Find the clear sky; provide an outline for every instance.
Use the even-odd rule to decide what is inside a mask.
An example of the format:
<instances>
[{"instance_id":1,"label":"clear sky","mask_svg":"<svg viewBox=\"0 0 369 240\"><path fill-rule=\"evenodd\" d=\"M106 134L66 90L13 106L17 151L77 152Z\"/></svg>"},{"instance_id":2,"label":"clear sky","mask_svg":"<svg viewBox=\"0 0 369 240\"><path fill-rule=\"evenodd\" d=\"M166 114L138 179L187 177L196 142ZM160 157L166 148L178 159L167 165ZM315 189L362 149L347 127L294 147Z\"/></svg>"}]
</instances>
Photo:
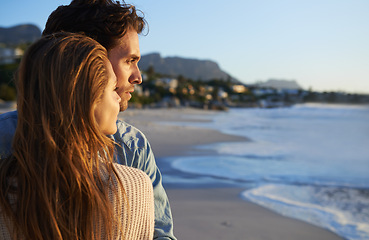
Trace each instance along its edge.
<instances>
[{"instance_id":1,"label":"clear sky","mask_svg":"<svg viewBox=\"0 0 369 240\"><path fill-rule=\"evenodd\" d=\"M224 71L245 83L252 83L272 78L277 79L296 80L303 88L321 91L343 91L351 93L369 93L369 0L229 0L225 1L215 0L190 0L186 1L168 0L127 0L127 2L135 5L143 11L149 24L149 35L140 37L141 54L158 52L165 56L179 56L188 58L207 59L216 61ZM48 16L58 5L69 4L70 0L22 0L12 1L0 0L0 27L7 27L23 23L33 23L43 29Z\"/></svg>"}]
</instances>

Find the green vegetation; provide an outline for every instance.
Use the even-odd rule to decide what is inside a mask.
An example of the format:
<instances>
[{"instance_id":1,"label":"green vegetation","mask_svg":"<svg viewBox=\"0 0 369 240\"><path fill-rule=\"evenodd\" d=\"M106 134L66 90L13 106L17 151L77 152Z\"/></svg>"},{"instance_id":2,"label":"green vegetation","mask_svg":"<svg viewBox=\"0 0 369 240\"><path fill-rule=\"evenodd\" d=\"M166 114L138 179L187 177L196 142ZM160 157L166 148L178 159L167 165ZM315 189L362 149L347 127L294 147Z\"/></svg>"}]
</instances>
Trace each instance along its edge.
<instances>
[{"instance_id":1,"label":"green vegetation","mask_svg":"<svg viewBox=\"0 0 369 240\"><path fill-rule=\"evenodd\" d=\"M16 99L16 93L14 79L14 75L18 67L19 63L20 62L16 62L16 63L0 65L0 99L7 101L12 101Z\"/></svg>"},{"instance_id":2,"label":"green vegetation","mask_svg":"<svg viewBox=\"0 0 369 240\"><path fill-rule=\"evenodd\" d=\"M20 61L19 57L18 59L14 59L14 63L10 63L0 64L0 99L6 101L12 101L16 100L16 90L15 86L14 77L15 73L18 68ZM25 43L15 44L10 44L0 43L0 48L16 48L21 50L24 51L33 43L31 42L23 42Z\"/></svg>"}]
</instances>

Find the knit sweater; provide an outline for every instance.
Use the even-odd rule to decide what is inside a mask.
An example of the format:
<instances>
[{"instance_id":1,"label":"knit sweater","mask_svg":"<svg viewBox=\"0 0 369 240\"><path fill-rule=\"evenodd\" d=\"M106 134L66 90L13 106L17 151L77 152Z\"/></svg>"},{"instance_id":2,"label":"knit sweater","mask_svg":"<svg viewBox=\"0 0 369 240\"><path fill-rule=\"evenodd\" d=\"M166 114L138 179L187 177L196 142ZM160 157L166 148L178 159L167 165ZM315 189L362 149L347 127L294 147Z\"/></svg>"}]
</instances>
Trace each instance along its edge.
<instances>
[{"instance_id":1,"label":"knit sweater","mask_svg":"<svg viewBox=\"0 0 369 240\"><path fill-rule=\"evenodd\" d=\"M150 178L142 171L138 169L117 164L114 165L118 176L122 183L124 189L121 188L116 179L113 179L113 185L106 186L108 189L108 196L114 207L115 214L120 214L120 220L125 226L124 238L115 234L114 238L115 239L140 240L152 240L154 231L154 210L153 187ZM0 239L5 240L11 240L9 229L7 227L7 220L0 208ZM114 193L113 189L118 189L118 197L121 201L114 197ZM106 178L110 177L106 173L102 173L102 177ZM126 198L128 203L128 209L125 203ZM113 229L114 234L115 233L118 228ZM98 222L96 226L101 226ZM101 239L105 239L103 235Z\"/></svg>"},{"instance_id":2,"label":"knit sweater","mask_svg":"<svg viewBox=\"0 0 369 240\"><path fill-rule=\"evenodd\" d=\"M129 213L124 209L122 204L118 205L115 200L114 203L116 213L119 207L121 208L122 218L122 222L127 224L127 231L124 239L135 240L145 240L147 239L152 240L154 232L154 208L153 187L150 179L147 174L140 170L135 168L124 166L119 164L115 164L119 178L122 182L128 200L129 208ZM119 197L122 201L124 198L123 191L120 188ZM109 191L109 198L114 200L113 191Z\"/></svg>"}]
</instances>

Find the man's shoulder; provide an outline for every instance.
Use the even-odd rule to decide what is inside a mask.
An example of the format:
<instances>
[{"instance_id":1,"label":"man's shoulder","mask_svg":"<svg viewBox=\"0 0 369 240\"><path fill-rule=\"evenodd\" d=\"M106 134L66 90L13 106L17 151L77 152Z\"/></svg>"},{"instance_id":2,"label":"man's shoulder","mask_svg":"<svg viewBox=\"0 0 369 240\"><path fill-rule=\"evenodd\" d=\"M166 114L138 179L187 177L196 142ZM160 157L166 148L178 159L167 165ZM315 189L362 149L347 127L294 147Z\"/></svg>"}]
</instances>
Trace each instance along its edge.
<instances>
[{"instance_id":1,"label":"man's shoulder","mask_svg":"<svg viewBox=\"0 0 369 240\"><path fill-rule=\"evenodd\" d=\"M128 123L121 120L118 120L116 124L117 124L117 131L113 136L114 140L117 142L121 142L127 145L128 147L133 148L144 148L146 147L148 142L146 137L139 129Z\"/></svg>"},{"instance_id":2,"label":"man's shoulder","mask_svg":"<svg viewBox=\"0 0 369 240\"><path fill-rule=\"evenodd\" d=\"M0 114L0 124L5 123L10 121L11 122L15 120L16 122L18 117L17 111L11 111L4 113Z\"/></svg>"},{"instance_id":3,"label":"man's shoulder","mask_svg":"<svg viewBox=\"0 0 369 240\"><path fill-rule=\"evenodd\" d=\"M0 131L1 135L9 135L7 134L13 135L15 131L17 124L18 116L17 111L10 111L12 112L8 112L1 114L0 115Z\"/></svg>"},{"instance_id":4,"label":"man's shoulder","mask_svg":"<svg viewBox=\"0 0 369 240\"><path fill-rule=\"evenodd\" d=\"M9 135L13 135L15 131L17 124L18 116L17 111L10 111L12 112L8 112L1 114L0 115L0 133L2 136Z\"/></svg>"},{"instance_id":5,"label":"man's shoulder","mask_svg":"<svg viewBox=\"0 0 369 240\"><path fill-rule=\"evenodd\" d=\"M0 137L1 135L0 142L0 158L4 157L9 155L11 151L11 147L12 141L17 125L17 120L18 118L17 111L11 111L13 112L9 112L1 114L0 115Z\"/></svg>"}]
</instances>

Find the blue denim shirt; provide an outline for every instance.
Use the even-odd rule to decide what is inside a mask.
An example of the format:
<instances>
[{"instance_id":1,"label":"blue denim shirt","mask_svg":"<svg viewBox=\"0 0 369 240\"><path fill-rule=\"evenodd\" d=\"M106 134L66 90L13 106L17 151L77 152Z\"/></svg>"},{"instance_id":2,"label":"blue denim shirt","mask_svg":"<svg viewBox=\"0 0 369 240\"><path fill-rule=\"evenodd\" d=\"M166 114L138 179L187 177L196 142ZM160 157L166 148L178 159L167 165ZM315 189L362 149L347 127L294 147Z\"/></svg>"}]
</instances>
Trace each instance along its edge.
<instances>
[{"instance_id":1,"label":"blue denim shirt","mask_svg":"<svg viewBox=\"0 0 369 240\"><path fill-rule=\"evenodd\" d=\"M150 177L153 184L155 204L155 228L154 239L176 239L173 234L173 224L171 211L168 199L165 191L162 185L162 176L156 164L154 156L149 143L147 139L141 131L134 127L122 121L118 120L117 123L118 132L111 137L118 143L116 148L117 154L117 162L122 164L140 169L145 172ZM0 115L0 158L9 155L11 151L12 140L14 135L17 123L17 111L12 111Z\"/></svg>"}]
</instances>

